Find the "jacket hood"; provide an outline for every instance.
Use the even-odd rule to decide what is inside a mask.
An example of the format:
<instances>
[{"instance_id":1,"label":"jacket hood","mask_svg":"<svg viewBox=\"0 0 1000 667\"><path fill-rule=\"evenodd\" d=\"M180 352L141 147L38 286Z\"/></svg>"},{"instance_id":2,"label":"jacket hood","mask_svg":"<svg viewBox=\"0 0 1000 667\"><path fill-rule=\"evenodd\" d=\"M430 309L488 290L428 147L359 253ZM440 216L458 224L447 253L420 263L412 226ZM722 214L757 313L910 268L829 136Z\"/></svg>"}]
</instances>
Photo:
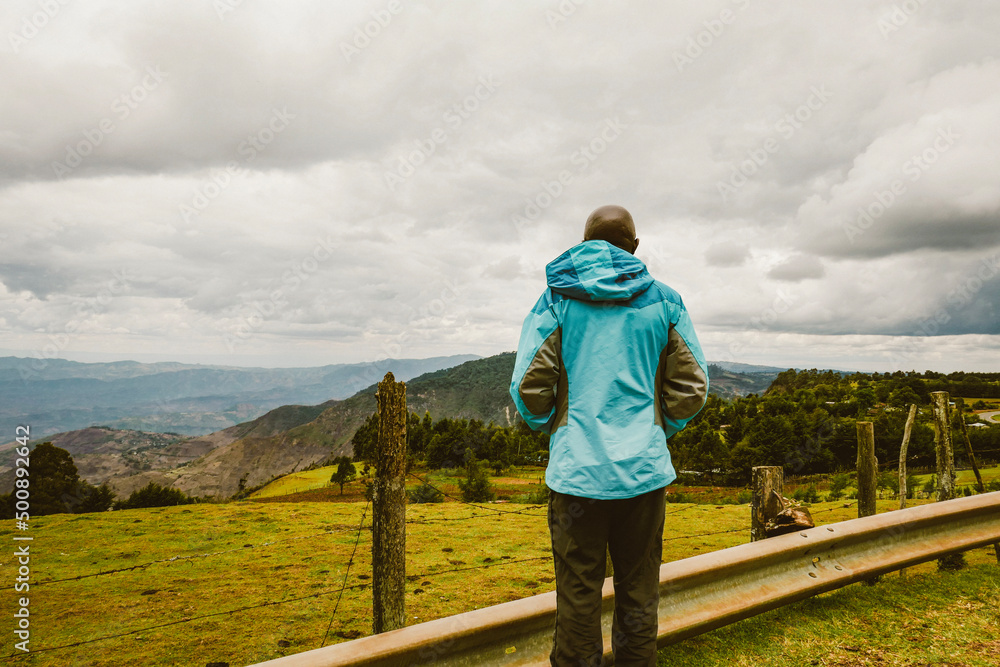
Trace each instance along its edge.
<instances>
[{"instance_id":1,"label":"jacket hood","mask_svg":"<svg viewBox=\"0 0 1000 667\"><path fill-rule=\"evenodd\" d=\"M569 249L546 266L547 285L556 293L579 300L592 301L611 301L628 300L648 289L654 282L643 262L631 254L605 241L592 240L583 242Z\"/></svg>"}]
</instances>

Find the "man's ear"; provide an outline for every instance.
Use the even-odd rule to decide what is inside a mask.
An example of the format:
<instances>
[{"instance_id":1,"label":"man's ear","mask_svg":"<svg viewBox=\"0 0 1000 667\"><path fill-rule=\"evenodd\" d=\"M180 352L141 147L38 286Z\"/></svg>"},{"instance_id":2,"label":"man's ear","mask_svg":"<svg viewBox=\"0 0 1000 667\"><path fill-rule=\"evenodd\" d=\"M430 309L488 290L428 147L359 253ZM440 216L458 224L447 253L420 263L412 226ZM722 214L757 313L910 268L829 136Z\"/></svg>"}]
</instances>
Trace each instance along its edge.
<instances>
[{"instance_id":1,"label":"man's ear","mask_svg":"<svg viewBox=\"0 0 1000 667\"><path fill-rule=\"evenodd\" d=\"M637 237L634 241L633 253L633 255L639 244L639 240Z\"/></svg>"}]
</instances>

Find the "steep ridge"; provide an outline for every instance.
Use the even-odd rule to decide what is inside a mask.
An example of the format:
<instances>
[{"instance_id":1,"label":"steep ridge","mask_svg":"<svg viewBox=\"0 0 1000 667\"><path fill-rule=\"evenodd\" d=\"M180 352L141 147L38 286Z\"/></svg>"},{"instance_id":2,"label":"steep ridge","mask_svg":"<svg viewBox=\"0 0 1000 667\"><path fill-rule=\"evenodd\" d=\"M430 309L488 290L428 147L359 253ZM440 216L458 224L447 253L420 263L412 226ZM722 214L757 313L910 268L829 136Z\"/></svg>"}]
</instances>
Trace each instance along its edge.
<instances>
[{"instance_id":1,"label":"steep ridge","mask_svg":"<svg viewBox=\"0 0 1000 667\"><path fill-rule=\"evenodd\" d=\"M161 483L165 481L191 495L228 497L237 492L242 478L247 487L259 486L278 476L306 468L331 456L352 454L350 440L354 433L376 409L375 384L345 400L333 402L311 421L265 438L260 432L250 433L181 468L160 474L148 473L116 482L122 489L138 487L154 478ZM466 362L455 367L425 374L407 382L407 409L420 414L428 410L435 417L471 418L508 424L514 417L513 405L507 393L514 362L514 353L505 353L495 356Z\"/></svg>"}]
</instances>

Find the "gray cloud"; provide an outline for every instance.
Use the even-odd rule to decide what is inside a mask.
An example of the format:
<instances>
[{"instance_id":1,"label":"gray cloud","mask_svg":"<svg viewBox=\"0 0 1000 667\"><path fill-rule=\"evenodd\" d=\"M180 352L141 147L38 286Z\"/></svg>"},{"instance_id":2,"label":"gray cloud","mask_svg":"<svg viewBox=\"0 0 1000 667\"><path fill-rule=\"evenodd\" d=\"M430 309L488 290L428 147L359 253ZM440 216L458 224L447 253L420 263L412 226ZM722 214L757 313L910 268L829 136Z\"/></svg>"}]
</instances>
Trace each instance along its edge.
<instances>
[{"instance_id":1,"label":"gray cloud","mask_svg":"<svg viewBox=\"0 0 1000 667\"><path fill-rule=\"evenodd\" d=\"M656 276L681 291L712 356L728 355L732 343L768 331L793 338L751 340L738 360L778 362L799 342L825 360L857 347L857 337L935 337L969 360L971 339L988 351L979 365L996 366L997 278L986 275L967 298L957 293L1000 248L1000 97L995 46L1000 10L983 0L924 4L901 19L888 7L852 0L829 6L732 2L670 6L649 1L622 8L584 2L564 22L551 20L559 5L409 2L365 43L353 41L384 5L301 1L277 6L243 3L221 17L211 5L68 3L31 39L0 44L0 73L7 92L0 116L0 325L11 349L40 350L73 321L80 324L56 351L67 354L201 354L206 361L290 357L301 363L370 359L399 344L409 356L513 349L522 317L544 288L543 265L579 239L585 217L597 205L616 201L633 211L642 241L638 252ZM0 32L17 35L39 6L32 0L11 0L0 11ZM117 271L129 277L127 287L108 293ZM898 344L865 338L873 350ZM732 22L715 25L723 9L732 12Z\"/></svg>"},{"instance_id":2,"label":"gray cloud","mask_svg":"<svg viewBox=\"0 0 1000 667\"><path fill-rule=\"evenodd\" d=\"M750 258L750 249L748 245L729 241L714 244L705 251L705 259L708 266L725 267L742 266Z\"/></svg>"},{"instance_id":3,"label":"gray cloud","mask_svg":"<svg viewBox=\"0 0 1000 667\"><path fill-rule=\"evenodd\" d=\"M796 255L782 262L769 271L767 276L774 280L790 282L800 282L807 279L820 279L826 274L822 264L817 258L804 255Z\"/></svg>"}]
</instances>

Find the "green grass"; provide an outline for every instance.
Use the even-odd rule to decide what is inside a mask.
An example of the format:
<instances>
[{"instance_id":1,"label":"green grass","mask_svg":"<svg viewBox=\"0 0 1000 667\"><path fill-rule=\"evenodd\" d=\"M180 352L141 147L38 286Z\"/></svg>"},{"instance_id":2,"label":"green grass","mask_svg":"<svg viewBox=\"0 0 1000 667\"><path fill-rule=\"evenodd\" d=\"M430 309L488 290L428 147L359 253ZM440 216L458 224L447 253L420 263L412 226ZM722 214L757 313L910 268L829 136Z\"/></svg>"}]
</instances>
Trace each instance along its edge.
<instances>
[{"instance_id":1,"label":"green grass","mask_svg":"<svg viewBox=\"0 0 1000 667\"><path fill-rule=\"evenodd\" d=\"M975 486L977 482L973 470L968 469L956 471L956 486L960 487L965 486ZM988 484L992 481L1000 478L1000 467L995 467L980 470L984 484ZM920 485L926 483L933 475L932 474L914 475Z\"/></svg>"},{"instance_id":2,"label":"green grass","mask_svg":"<svg viewBox=\"0 0 1000 667\"><path fill-rule=\"evenodd\" d=\"M123 633L129 634L72 648L18 657L8 663L24 665L203 665L214 660L242 666L318 647L329 624L331 643L371 633L371 538L369 513L346 582L348 586L333 617L366 502L278 502L267 500L45 517L32 521L31 564L34 583L167 560L124 572L52 584L33 584L30 592L33 651ZM544 506L509 503L490 506L523 514L499 514L453 502L407 506L407 622L413 624L554 589ZM663 559L670 561L744 543L748 538L748 508L734 505L670 504L667 509ZM817 636L841 637L821 613L811 625L811 601L789 609L787 618L797 618ZM856 518L856 508L838 502L813 505L818 524ZM953 610L974 599L966 588L943 588L939 604ZM923 592L935 580L932 563L909 570L914 589ZM0 553L0 564L12 585L13 547ZM764 650L768 635L757 643L745 631L747 655ZM2 608L11 611L19 594L9 589L0 593ZM983 548L968 554L973 565L991 562L992 557ZM871 599L871 607L897 608L892 596ZM158 628L143 628L220 612L216 616ZM692 645L709 655L713 634ZM13 620L8 612L0 630L9 638ZM862 645L845 629L840 644ZM238 608L285 600L289 602L243 611ZM4 527L0 539L12 544L13 529ZM890 511L896 501L879 501L879 511ZM675 662L666 664L734 664L720 658L721 662ZM794 644L812 644L815 639L795 635Z\"/></svg>"},{"instance_id":3,"label":"green grass","mask_svg":"<svg viewBox=\"0 0 1000 667\"><path fill-rule=\"evenodd\" d=\"M996 667L1000 660L1000 570L994 560L956 573L923 572L887 575L876 586L854 585L800 602L691 639L660 651L658 667L713 667L719 665L739 667L775 667L879 665L889 667L941 666Z\"/></svg>"},{"instance_id":4,"label":"green grass","mask_svg":"<svg viewBox=\"0 0 1000 667\"><path fill-rule=\"evenodd\" d=\"M331 486L330 478L336 470L336 466L326 466L315 469L288 474L273 481L249 496L252 499L269 498L325 488Z\"/></svg>"}]
</instances>

